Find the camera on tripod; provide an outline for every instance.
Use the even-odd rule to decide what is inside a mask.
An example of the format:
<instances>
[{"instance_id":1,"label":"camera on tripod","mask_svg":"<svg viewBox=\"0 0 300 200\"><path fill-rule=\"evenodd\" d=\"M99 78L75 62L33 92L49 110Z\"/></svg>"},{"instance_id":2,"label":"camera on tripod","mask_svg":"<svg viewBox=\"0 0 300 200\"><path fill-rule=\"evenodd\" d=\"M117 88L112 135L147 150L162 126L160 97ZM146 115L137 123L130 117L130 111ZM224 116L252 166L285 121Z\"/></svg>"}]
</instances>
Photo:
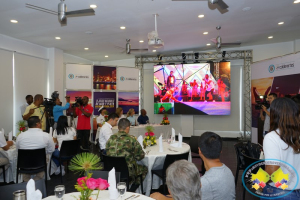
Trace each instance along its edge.
<instances>
[{"instance_id":1,"label":"camera on tripod","mask_svg":"<svg viewBox=\"0 0 300 200\"><path fill-rule=\"evenodd\" d=\"M77 107L79 107L80 104L81 107L83 104L82 97L75 97L75 103L72 104L72 108ZM78 104L79 104L79 105L78 105Z\"/></svg>"}]
</instances>

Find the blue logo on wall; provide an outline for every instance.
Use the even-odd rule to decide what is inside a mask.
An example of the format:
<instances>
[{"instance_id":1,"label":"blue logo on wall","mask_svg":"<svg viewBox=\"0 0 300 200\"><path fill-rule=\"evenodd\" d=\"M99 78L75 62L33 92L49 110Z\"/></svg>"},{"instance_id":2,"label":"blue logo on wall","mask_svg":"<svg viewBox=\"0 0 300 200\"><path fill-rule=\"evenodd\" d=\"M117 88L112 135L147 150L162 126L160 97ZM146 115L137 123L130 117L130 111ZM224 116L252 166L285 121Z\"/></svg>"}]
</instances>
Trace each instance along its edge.
<instances>
[{"instance_id":1,"label":"blue logo on wall","mask_svg":"<svg viewBox=\"0 0 300 200\"><path fill-rule=\"evenodd\" d=\"M68 75L69 79L74 79L74 74L70 74Z\"/></svg>"},{"instance_id":2,"label":"blue logo on wall","mask_svg":"<svg viewBox=\"0 0 300 200\"><path fill-rule=\"evenodd\" d=\"M120 79L121 81L125 81L125 77L121 76Z\"/></svg>"},{"instance_id":3,"label":"blue logo on wall","mask_svg":"<svg viewBox=\"0 0 300 200\"><path fill-rule=\"evenodd\" d=\"M272 65L270 65L268 70L269 70L270 73L273 73L275 71L275 67L272 63Z\"/></svg>"}]
</instances>

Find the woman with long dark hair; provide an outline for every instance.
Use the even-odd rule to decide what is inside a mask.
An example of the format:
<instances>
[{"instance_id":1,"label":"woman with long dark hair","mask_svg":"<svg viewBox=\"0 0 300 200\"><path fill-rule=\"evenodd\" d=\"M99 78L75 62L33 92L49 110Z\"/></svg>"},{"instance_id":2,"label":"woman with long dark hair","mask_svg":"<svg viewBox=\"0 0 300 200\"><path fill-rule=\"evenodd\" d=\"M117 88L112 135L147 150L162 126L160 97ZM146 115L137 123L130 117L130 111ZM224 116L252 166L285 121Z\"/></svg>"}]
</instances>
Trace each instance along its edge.
<instances>
[{"instance_id":1,"label":"woman with long dark hair","mask_svg":"<svg viewBox=\"0 0 300 200\"><path fill-rule=\"evenodd\" d=\"M69 127L68 124L67 117L65 116L60 116L58 120L56 129L53 132L53 139L54 143L58 143L58 149L54 149L56 150L53 152L52 158L55 163L57 167L57 169L55 173L56 175L60 173L60 166L59 168L60 163L58 159L60 154L60 149L63 141L66 140L76 140L76 131L73 127ZM63 173L64 175L63 165L62 168Z\"/></svg>"},{"instance_id":2,"label":"woman with long dark hair","mask_svg":"<svg viewBox=\"0 0 300 200\"><path fill-rule=\"evenodd\" d=\"M270 109L270 132L264 137L263 148L265 156L265 159L275 159L286 162L292 166L298 172L300 172L300 127L299 108L297 104L290 99L286 98L276 98L272 103ZM275 183L266 184L268 185L263 188L263 194L282 194L292 192L286 196L282 198L275 198L278 200L284 199L288 199L293 200L300 199L300 183L297 184L297 176L293 175L288 171L286 167L275 165L276 163L272 163L266 160L266 165L265 170L270 175L280 168L281 168L284 174L289 174L289 179L286 185L289 187L283 190L279 187L275 187ZM295 190L291 192L291 191L295 186ZM278 162L281 164L284 162Z\"/></svg>"}]
</instances>

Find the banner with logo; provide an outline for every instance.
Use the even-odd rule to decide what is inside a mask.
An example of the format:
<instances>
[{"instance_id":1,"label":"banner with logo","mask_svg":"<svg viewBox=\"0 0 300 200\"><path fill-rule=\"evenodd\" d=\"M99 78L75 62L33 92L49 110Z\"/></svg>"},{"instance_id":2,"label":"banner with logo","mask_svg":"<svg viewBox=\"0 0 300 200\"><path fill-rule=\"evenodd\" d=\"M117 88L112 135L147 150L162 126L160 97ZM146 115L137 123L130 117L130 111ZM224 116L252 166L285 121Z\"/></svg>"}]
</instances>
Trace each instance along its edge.
<instances>
[{"instance_id":1,"label":"banner with logo","mask_svg":"<svg viewBox=\"0 0 300 200\"><path fill-rule=\"evenodd\" d=\"M116 90L116 67L95 66L94 66L93 75L93 89L108 90Z\"/></svg>"},{"instance_id":2,"label":"banner with logo","mask_svg":"<svg viewBox=\"0 0 300 200\"><path fill-rule=\"evenodd\" d=\"M67 64L66 67L66 88L69 89L74 89L78 90L85 89L91 89L91 65L87 65L71 64Z\"/></svg>"},{"instance_id":3,"label":"banner with logo","mask_svg":"<svg viewBox=\"0 0 300 200\"><path fill-rule=\"evenodd\" d=\"M131 91L138 91L139 89L139 69L133 68L122 67L118 67L117 79L118 89L118 90Z\"/></svg>"},{"instance_id":4,"label":"banner with logo","mask_svg":"<svg viewBox=\"0 0 300 200\"><path fill-rule=\"evenodd\" d=\"M125 116L127 112L128 112L130 108L133 108L136 114L140 113L139 112L139 92L119 92L118 95L118 106L123 108L123 112Z\"/></svg>"},{"instance_id":5,"label":"banner with logo","mask_svg":"<svg viewBox=\"0 0 300 200\"><path fill-rule=\"evenodd\" d=\"M251 93L252 115L252 141L257 143L259 117L260 115L261 104L266 103L268 94L272 93L276 93L278 97L293 96L300 93L300 53L294 54L256 63L251 66L251 72L252 76L251 85Z\"/></svg>"},{"instance_id":6,"label":"banner with logo","mask_svg":"<svg viewBox=\"0 0 300 200\"><path fill-rule=\"evenodd\" d=\"M106 108L109 114L115 112L116 108L116 93L114 92L94 92L94 115L99 115L99 110L103 105Z\"/></svg>"}]
</instances>

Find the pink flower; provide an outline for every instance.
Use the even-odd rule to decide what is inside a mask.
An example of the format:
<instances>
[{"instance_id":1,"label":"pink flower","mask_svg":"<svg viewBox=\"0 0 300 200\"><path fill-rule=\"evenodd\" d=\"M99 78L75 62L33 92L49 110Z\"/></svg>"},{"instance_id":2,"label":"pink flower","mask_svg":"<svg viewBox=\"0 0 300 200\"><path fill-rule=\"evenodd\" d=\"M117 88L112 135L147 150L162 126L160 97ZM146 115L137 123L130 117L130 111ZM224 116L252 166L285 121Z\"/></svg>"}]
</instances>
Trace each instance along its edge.
<instances>
[{"instance_id":1,"label":"pink flower","mask_svg":"<svg viewBox=\"0 0 300 200\"><path fill-rule=\"evenodd\" d=\"M149 133L150 136L154 136L155 134L152 132Z\"/></svg>"},{"instance_id":2,"label":"pink flower","mask_svg":"<svg viewBox=\"0 0 300 200\"><path fill-rule=\"evenodd\" d=\"M82 177L77 179L77 184L82 187L84 186L82 185L86 183L86 178L88 177Z\"/></svg>"},{"instance_id":3,"label":"pink flower","mask_svg":"<svg viewBox=\"0 0 300 200\"><path fill-rule=\"evenodd\" d=\"M108 182L106 182L108 181L100 178L98 178L97 181L98 181L98 185L97 189L102 190L104 190L108 188L109 186Z\"/></svg>"},{"instance_id":4,"label":"pink flower","mask_svg":"<svg viewBox=\"0 0 300 200\"><path fill-rule=\"evenodd\" d=\"M148 136L148 132L147 133L146 131L145 136Z\"/></svg>"},{"instance_id":5,"label":"pink flower","mask_svg":"<svg viewBox=\"0 0 300 200\"><path fill-rule=\"evenodd\" d=\"M88 178L90 179L87 179L86 184L89 189L93 190L99 186L97 179L92 178Z\"/></svg>"}]
</instances>

